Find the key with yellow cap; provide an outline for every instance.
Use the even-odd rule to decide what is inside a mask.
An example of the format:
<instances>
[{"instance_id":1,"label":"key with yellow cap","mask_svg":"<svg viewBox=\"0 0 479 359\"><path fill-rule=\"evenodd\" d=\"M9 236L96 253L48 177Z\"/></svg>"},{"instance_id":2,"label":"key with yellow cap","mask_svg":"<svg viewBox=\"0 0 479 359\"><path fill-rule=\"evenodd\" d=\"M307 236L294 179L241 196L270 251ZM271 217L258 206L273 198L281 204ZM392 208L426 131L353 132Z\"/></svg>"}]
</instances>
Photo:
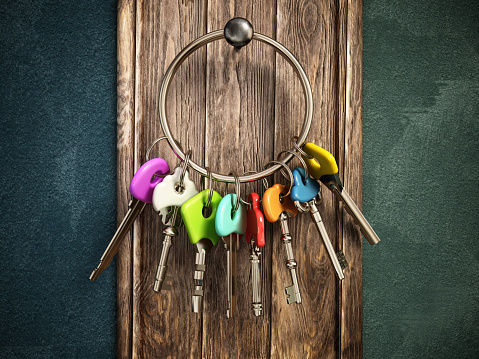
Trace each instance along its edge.
<instances>
[{"instance_id":1,"label":"key with yellow cap","mask_svg":"<svg viewBox=\"0 0 479 359\"><path fill-rule=\"evenodd\" d=\"M308 167L308 171L313 178L318 179L330 189L345 205L346 210L353 218L355 222L360 228L362 233L371 245L377 244L380 240L376 233L361 212L342 185L338 172L338 167L335 159L331 153L320 147L312 143L306 143L302 148L305 153L314 158L303 157Z\"/></svg>"}]
</instances>

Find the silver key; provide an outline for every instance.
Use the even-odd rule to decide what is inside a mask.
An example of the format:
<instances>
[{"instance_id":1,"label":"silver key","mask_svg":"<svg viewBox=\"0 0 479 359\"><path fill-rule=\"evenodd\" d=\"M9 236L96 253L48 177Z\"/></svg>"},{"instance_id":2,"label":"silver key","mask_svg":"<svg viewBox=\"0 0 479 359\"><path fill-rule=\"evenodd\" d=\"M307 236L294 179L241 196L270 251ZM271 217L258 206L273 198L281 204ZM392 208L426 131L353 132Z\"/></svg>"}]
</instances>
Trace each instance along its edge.
<instances>
[{"instance_id":1,"label":"silver key","mask_svg":"<svg viewBox=\"0 0 479 359\"><path fill-rule=\"evenodd\" d=\"M320 235L321 239L322 239L339 280L343 280L344 276L343 269L347 268L348 264L344 255L342 251L335 253L335 252L323 222L316 205L316 199L314 199L308 202L307 202L305 207L302 206L295 202L298 208L302 211L309 210L311 217L316 225Z\"/></svg>"},{"instance_id":2,"label":"silver key","mask_svg":"<svg viewBox=\"0 0 479 359\"><path fill-rule=\"evenodd\" d=\"M361 232L365 237L371 245L377 244L380 240L378 236L373 229L357 206L343 187L338 174L333 175L326 175L321 177L320 181L324 183L338 198L341 201L345 204L345 208L347 211L353 218L355 222L360 228Z\"/></svg>"},{"instance_id":3,"label":"silver key","mask_svg":"<svg viewBox=\"0 0 479 359\"><path fill-rule=\"evenodd\" d=\"M170 248L172 244L172 240L178 233L178 228L181 218L179 215L179 207L173 207L173 211L169 222L169 226L162 231L165 236L163 241L163 245L161 255L156 274L154 286L154 291L159 292L163 289L167 290L171 289L172 285L172 276L166 276L167 269L167 265L166 265Z\"/></svg>"},{"instance_id":4,"label":"silver key","mask_svg":"<svg viewBox=\"0 0 479 359\"><path fill-rule=\"evenodd\" d=\"M194 274L194 282L195 288L193 293L192 302L192 311L196 313L202 313L202 307L204 280L204 276L206 269L206 253L214 244L208 239L206 238L199 241L196 245L197 251L195 261L196 266Z\"/></svg>"},{"instance_id":5,"label":"silver key","mask_svg":"<svg viewBox=\"0 0 479 359\"><path fill-rule=\"evenodd\" d=\"M90 281L95 281L98 277L109 265L118 251L122 240L125 237L136 218L142 213L147 203L151 203L154 188L154 184L158 185L163 179L160 177L154 177L155 173L161 175L169 172L169 167L166 161L160 158L154 158L142 165L135 174L132 179L129 190L132 195L132 199L129 205L129 209L126 215L117 230L101 258L98 266L92 273L90 277Z\"/></svg>"},{"instance_id":6,"label":"silver key","mask_svg":"<svg viewBox=\"0 0 479 359\"><path fill-rule=\"evenodd\" d=\"M255 316L260 316L262 313L261 290L261 285L260 262L260 258L261 252L259 247L255 245L254 240L251 241L250 256L251 267L252 285L252 289L253 297L252 308Z\"/></svg>"},{"instance_id":7,"label":"silver key","mask_svg":"<svg viewBox=\"0 0 479 359\"><path fill-rule=\"evenodd\" d=\"M232 318L235 312L237 299L237 251L239 247L239 234L233 233L226 238L222 237L225 247L227 251L227 291L228 297L227 318Z\"/></svg>"},{"instance_id":8,"label":"silver key","mask_svg":"<svg viewBox=\"0 0 479 359\"><path fill-rule=\"evenodd\" d=\"M162 182L155 187L153 194L152 202L154 208L163 219L163 223L168 225L163 232L165 236L160 259L157 270L153 289L158 293L163 289L167 290L171 288L172 276L166 276L167 270L167 263L169 251L172 244L172 240L177 234L181 221L180 208L185 202L198 193L195 184L188 177L188 172L184 172L182 168L178 166L173 174L165 177ZM169 208L172 208L171 215L167 223L167 213ZM183 173L183 183L179 182Z\"/></svg>"},{"instance_id":9,"label":"silver key","mask_svg":"<svg viewBox=\"0 0 479 359\"><path fill-rule=\"evenodd\" d=\"M288 304L295 303L301 303L301 296L298 283L296 270L297 264L294 258L293 251L291 243L292 238L289 231L288 222L287 224L288 215L284 212L280 215L279 219L282 235L281 239L283 242L287 258L286 265L290 271L293 283L293 285L285 288L286 293L288 296L287 300Z\"/></svg>"}]
</instances>

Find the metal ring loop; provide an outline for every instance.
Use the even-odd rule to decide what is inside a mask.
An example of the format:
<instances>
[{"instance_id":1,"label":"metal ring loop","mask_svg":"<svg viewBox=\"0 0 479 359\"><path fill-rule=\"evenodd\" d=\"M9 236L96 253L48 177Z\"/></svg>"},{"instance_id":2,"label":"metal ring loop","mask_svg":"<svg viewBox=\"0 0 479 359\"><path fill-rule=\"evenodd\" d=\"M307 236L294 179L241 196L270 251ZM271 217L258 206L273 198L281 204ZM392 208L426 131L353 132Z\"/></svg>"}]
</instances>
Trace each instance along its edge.
<instances>
[{"instance_id":1,"label":"metal ring loop","mask_svg":"<svg viewBox=\"0 0 479 359\"><path fill-rule=\"evenodd\" d=\"M311 156L302 150L302 149L294 140L296 139L297 141L298 137L299 136L294 136L292 137L293 141L293 145L297 151L298 152L303 156L307 158L308 159L315 159L313 158L315 157Z\"/></svg>"},{"instance_id":2,"label":"metal ring loop","mask_svg":"<svg viewBox=\"0 0 479 359\"><path fill-rule=\"evenodd\" d=\"M190 55L199 48L211 42L224 38L224 30L217 30L206 34L195 40L185 47L174 59L171 63L164 76L161 86L159 96L159 116L162 129L172 149L182 160L185 159L185 155L176 143L172 135L167 121L166 110L166 103L167 93L172 79L179 67L186 59ZM276 41L264 35L257 33L253 33L253 39L270 45L276 49L293 67L297 73L303 86L306 106L305 120L296 145L301 146L306 138L311 126L313 110L313 100L311 87L307 77L303 69L296 58L282 45ZM244 175L239 177L239 182L251 182L268 176L274 173L282 167L277 164L272 167L251 175ZM218 181L231 183L236 180L231 176L227 176L212 172L212 178ZM189 166L203 175L207 174L206 169L191 161ZM293 155L288 155L285 159L286 164L292 159Z\"/></svg>"},{"instance_id":3,"label":"metal ring loop","mask_svg":"<svg viewBox=\"0 0 479 359\"><path fill-rule=\"evenodd\" d=\"M160 141L167 138L165 135L154 140L152 144L149 147L146 153L145 157L147 162L150 160L149 156L151 151L155 144L156 144Z\"/></svg>"},{"instance_id":4,"label":"metal ring loop","mask_svg":"<svg viewBox=\"0 0 479 359\"><path fill-rule=\"evenodd\" d=\"M279 153L277 157L278 161L281 154L285 153L289 153L296 157L301 163L302 166L305 171L306 175L306 176L310 177L310 175L308 171L306 163L302 157L297 153L293 151L288 149L289 150L284 150ZM280 170L281 174L286 178L286 176L283 171L284 170Z\"/></svg>"},{"instance_id":5,"label":"metal ring loop","mask_svg":"<svg viewBox=\"0 0 479 359\"><path fill-rule=\"evenodd\" d=\"M212 183L211 172L209 169L209 167L205 167L205 168L207 171L207 175L206 177L202 176L202 180L206 178L208 178L208 187L209 189L207 201L205 205L203 206L207 208L210 207L213 194ZM206 189L206 184L204 184L204 189Z\"/></svg>"},{"instance_id":6,"label":"metal ring loop","mask_svg":"<svg viewBox=\"0 0 479 359\"><path fill-rule=\"evenodd\" d=\"M262 180L263 185L265 189L265 190L269 188L269 185L266 177L263 177ZM242 202L249 206L251 205L251 203L246 201L244 201L241 199L240 199ZM254 171L246 171L248 172L244 172L243 175L246 174L253 173L257 173ZM259 202L261 203L262 201L262 197Z\"/></svg>"},{"instance_id":7,"label":"metal ring loop","mask_svg":"<svg viewBox=\"0 0 479 359\"><path fill-rule=\"evenodd\" d=\"M184 178L187 171L190 160L191 150L188 150L186 153L185 159L182 166L182 170L180 174L179 180L176 186L178 188L177 191L181 191L184 190Z\"/></svg>"},{"instance_id":8,"label":"metal ring loop","mask_svg":"<svg viewBox=\"0 0 479 359\"><path fill-rule=\"evenodd\" d=\"M294 178L291 170L284 162L272 160L273 161L268 162L263 168L267 167L270 163L273 163L283 167L287 169L287 171L290 176L290 184L288 192L283 196L287 196L290 194L292 187L294 183Z\"/></svg>"},{"instance_id":9,"label":"metal ring loop","mask_svg":"<svg viewBox=\"0 0 479 359\"><path fill-rule=\"evenodd\" d=\"M232 175L235 179L235 186L236 202L232 211L232 213L234 213L239 209L240 203L241 194L240 189L241 191L239 177L236 172L230 172L229 175Z\"/></svg>"}]
</instances>

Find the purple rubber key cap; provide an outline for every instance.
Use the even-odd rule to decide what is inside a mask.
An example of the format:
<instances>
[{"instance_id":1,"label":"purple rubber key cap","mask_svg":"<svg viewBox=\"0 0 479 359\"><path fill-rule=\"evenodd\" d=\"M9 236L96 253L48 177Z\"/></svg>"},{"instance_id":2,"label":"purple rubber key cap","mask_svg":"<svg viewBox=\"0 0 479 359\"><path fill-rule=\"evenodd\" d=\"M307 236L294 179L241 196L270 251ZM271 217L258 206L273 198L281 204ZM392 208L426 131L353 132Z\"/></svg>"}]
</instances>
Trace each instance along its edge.
<instances>
[{"instance_id":1,"label":"purple rubber key cap","mask_svg":"<svg viewBox=\"0 0 479 359\"><path fill-rule=\"evenodd\" d=\"M168 174L170 170L166 161L160 158L154 158L143 164L135 174L130 184L130 192L133 197L129 205L129 209L125 217L121 223L100 260L100 263L90 276L90 280L93 281L100 275L103 270L107 268L118 251L121 241L129 231L129 230L136 218L141 214L147 203L151 203L154 189L157 185L163 181L163 177L154 176L155 174L162 175Z\"/></svg>"},{"instance_id":2,"label":"purple rubber key cap","mask_svg":"<svg viewBox=\"0 0 479 359\"><path fill-rule=\"evenodd\" d=\"M166 161L160 158L154 158L143 164L135 174L130 184L129 190L133 197L145 203L152 203L153 192L156 185L163 181L163 177L154 176L155 174L163 175L169 173L170 169Z\"/></svg>"}]
</instances>

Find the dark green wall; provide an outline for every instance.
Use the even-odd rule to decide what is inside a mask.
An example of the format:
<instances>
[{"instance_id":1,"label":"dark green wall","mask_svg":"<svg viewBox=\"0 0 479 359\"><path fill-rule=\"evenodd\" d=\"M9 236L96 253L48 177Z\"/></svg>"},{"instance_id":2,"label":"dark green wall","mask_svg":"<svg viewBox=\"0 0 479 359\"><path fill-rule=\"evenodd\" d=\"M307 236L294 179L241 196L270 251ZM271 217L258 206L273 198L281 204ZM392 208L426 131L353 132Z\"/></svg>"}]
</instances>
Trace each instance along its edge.
<instances>
[{"instance_id":1,"label":"dark green wall","mask_svg":"<svg viewBox=\"0 0 479 359\"><path fill-rule=\"evenodd\" d=\"M0 105L1 145L0 289L0 358L106 358L115 356L115 279L114 266L103 273L96 283L90 284L88 277L115 228L116 198L116 100L116 2L111 0L92 3L83 0L56 2L4 1L0 2ZM364 211L384 241L373 248L364 240L364 358L479 358L479 343L475 320L479 318L479 289L476 278L479 274L479 251L476 243L478 219L478 200L479 88L477 74L479 67L479 2L364 1Z\"/></svg>"},{"instance_id":2,"label":"dark green wall","mask_svg":"<svg viewBox=\"0 0 479 359\"><path fill-rule=\"evenodd\" d=\"M476 322L479 318L479 293L478 206L479 86L479 1L372 1L366 0L363 7L364 31L363 79L364 157L364 210L384 241L372 248L364 241L364 327L364 358L479 358L479 333Z\"/></svg>"}]
</instances>

